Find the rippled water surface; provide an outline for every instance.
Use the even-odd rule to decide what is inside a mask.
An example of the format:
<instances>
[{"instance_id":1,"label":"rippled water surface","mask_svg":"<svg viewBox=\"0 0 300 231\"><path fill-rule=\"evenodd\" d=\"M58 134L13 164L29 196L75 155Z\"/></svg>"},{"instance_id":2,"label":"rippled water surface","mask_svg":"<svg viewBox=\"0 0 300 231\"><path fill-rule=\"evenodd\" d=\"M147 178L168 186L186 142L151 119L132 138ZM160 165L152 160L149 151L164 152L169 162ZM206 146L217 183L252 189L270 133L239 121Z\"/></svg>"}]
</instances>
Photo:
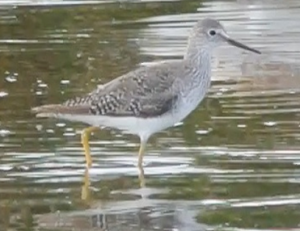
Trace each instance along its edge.
<instances>
[{"instance_id":1,"label":"rippled water surface","mask_svg":"<svg viewBox=\"0 0 300 231\"><path fill-rule=\"evenodd\" d=\"M223 230L300 230L300 74L299 70L300 46L300 2L296 0L178 1L86 1L2 0L0 9L0 230L149 230L177 230L184 231ZM195 21L205 17L213 17L221 20L230 35L247 44L261 50L264 54L259 56L225 45L217 51L214 59L213 84L207 97L193 114L176 126L153 136L149 142L144 167L145 185L141 186L136 165L139 138L108 129L93 133L90 143L94 166L86 173L80 134L85 125L50 119L34 118L29 108L47 103L59 103L69 98L89 92L99 84L104 83L136 67L168 59L179 59L183 55L189 30Z\"/></svg>"}]
</instances>

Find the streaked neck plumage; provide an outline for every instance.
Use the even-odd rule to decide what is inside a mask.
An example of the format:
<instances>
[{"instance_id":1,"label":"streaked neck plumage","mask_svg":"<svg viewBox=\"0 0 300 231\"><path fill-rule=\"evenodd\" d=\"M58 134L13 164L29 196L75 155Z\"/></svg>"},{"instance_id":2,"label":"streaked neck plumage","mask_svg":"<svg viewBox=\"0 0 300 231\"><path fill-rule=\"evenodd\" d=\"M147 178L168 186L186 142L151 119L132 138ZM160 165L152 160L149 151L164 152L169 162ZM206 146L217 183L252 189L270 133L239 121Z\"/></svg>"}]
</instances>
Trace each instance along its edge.
<instances>
[{"instance_id":1,"label":"streaked neck plumage","mask_svg":"<svg viewBox=\"0 0 300 231\"><path fill-rule=\"evenodd\" d=\"M188 41L186 52L184 56L184 61L186 61L189 65L192 70L192 74L188 77L193 79L193 85L202 85L204 81L206 86L210 85L211 74L211 63L213 48L211 44L204 36L201 32L197 31L197 28L194 28L191 32Z\"/></svg>"},{"instance_id":2,"label":"streaked neck plumage","mask_svg":"<svg viewBox=\"0 0 300 231\"><path fill-rule=\"evenodd\" d=\"M186 62L189 68L189 74L185 76L185 85L188 90L188 94L190 94L190 100L194 102L195 105L199 103L202 100L209 88L211 80L211 63L213 47L211 45L205 38L201 38L201 34L193 29L188 40L188 44L184 58L184 62Z\"/></svg>"},{"instance_id":3,"label":"streaked neck plumage","mask_svg":"<svg viewBox=\"0 0 300 231\"><path fill-rule=\"evenodd\" d=\"M184 56L184 60L186 60L190 62L195 65L209 65L210 68L210 65L212 54L212 50L213 50L209 42L203 37L201 37L200 33L193 29L188 39L188 42L186 52Z\"/></svg>"}]
</instances>

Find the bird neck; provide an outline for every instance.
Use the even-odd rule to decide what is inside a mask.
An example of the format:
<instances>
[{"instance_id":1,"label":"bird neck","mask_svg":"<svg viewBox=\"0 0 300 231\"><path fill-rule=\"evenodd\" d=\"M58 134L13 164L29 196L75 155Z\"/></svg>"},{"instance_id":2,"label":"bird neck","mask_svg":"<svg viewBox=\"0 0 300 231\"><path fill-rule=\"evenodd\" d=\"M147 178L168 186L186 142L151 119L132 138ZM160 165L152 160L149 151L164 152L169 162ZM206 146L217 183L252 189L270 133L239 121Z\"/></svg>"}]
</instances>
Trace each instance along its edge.
<instances>
[{"instance_id":1,"label":"bird neck","mask_svg":"<svg viewBox=\"0 0 300 231\"><path fill-rule=\"evenodd\" d=\"M184 54L184 59L194 64L195 65L206 65L203 63L210 64L212 56L212 48L211 48L209 43L206 43L203 39L199 38L192 33L194 32L192 32L188 40L188 43L185 55Z\"/></svg>"}]
</instances>

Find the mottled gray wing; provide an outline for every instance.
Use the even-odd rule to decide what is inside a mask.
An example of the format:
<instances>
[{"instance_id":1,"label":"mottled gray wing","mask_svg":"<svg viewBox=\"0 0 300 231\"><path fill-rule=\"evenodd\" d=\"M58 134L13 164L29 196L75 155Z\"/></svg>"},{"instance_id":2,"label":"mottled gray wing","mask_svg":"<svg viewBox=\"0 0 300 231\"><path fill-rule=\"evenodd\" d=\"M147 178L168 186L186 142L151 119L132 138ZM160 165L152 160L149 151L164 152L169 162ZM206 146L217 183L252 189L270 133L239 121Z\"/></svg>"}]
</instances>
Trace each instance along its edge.
<instances>
[{"instance_id":1,"label":"mottled gray wing","mask_svg":"<svg viewBox=\"0 0 300 231\"><path fill-rule=\"evenodd\" d=\"M118 117L119 116L130 116L143 117L143 118L159 116L171 111L177 100L177 96L168 93L166 94L161 94L148 99L149 98L143 97L131 97L131 101L121 100L110 100L109 102L105 102L93 101L90 108L90 113L98 115L105 115Z\"/></svg>"},{"instance_id":2,"label":"mottled gray wing","mask_svg":"<svg viewBox=\"0 0 300 231\"><path fill-rule=\"evenodd\" d=\"M174 87L175 80L177 79L178 75L183 74L180 66L180 62L174 62L146 67L143 67L124 75L104 85L102 85L85 97L69 100L64 105L69 107L81 105L87 107L88 113L97 115L122 116L152 117L161 115L171 110L178 100L178 89Z\"/></svg>"}]
</instances>

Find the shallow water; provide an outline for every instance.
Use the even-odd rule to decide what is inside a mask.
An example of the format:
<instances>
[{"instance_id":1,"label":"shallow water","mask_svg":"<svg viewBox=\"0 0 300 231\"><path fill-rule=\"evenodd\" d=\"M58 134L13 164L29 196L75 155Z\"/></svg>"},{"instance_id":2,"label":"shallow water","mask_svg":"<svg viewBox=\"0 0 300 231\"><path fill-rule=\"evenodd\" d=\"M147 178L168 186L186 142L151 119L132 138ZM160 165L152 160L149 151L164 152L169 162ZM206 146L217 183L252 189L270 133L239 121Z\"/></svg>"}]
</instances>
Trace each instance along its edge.
<instances>
[{"instance_id":1,"label":"shallow water","mask_svg":"<svg viewBox=\"0 0 300 231\"><path fill-rule=\"evenodd\" d=\"M0 230L185 230L189 231L216 230L299 230L300 222L300 141L299 102L300 96L299 49L300 33L300 2L296 0L182 1L30 1L25 0L11 1L5 0L0 7L0 216ZM97 85L105 82L136 67L168 59L179 59L183 54L189 29L195 21L205 17L215 17L222 21L229 34L237 39L262 51L264 55L258 56L225 45L216 52L212 87L207 97L193 114L175 127L154 135L150 140L145 158L145 187L140 187L137 165L138 137L121 134L117 131L105 130L94 133L90 143L94 164L89 173L85 172L84 157L80 141L80 132L85 126L79 123L35 118L30 112L31 107L47 103L59 103L71 97L91 91Z\"/></svg>"}]
</instances>

